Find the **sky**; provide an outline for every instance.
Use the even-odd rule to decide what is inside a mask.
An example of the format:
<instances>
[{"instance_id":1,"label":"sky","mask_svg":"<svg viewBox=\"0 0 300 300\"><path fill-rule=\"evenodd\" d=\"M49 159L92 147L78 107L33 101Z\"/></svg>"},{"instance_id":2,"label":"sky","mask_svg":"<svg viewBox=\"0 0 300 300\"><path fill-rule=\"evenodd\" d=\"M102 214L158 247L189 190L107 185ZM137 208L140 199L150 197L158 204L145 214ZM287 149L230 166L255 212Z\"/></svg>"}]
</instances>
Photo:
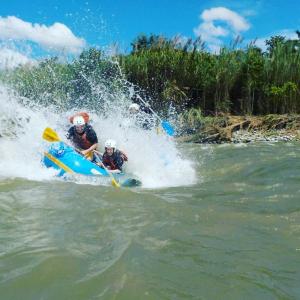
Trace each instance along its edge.
<instances>
[{"instance_id":1,"label":"sky","mask_svg":"<svg viewBox=\"0 0 300 300\"><path fill-rule=\"evenodd\" d=\"M242 37L244 45L256 39L256 45L265 48L264 41L271 36L280 34L290 38L296 38L295 30L300 30L300 7L296 0L183 0L72 0L65 1L59 0L33 0L29 1L19 0L0 0L0 64L13 65L30 61L42 56L63 53L67 55L77 55L84 49L88 47L97 47L107 49L117 48L121 52L130 52L132 42L140 33L163 35L170 38L180 35L183 41L188 38L196 38L200 35L209 51L217 52L223 44L228 45L238 35Z\"/></svg>"}]
</instances>

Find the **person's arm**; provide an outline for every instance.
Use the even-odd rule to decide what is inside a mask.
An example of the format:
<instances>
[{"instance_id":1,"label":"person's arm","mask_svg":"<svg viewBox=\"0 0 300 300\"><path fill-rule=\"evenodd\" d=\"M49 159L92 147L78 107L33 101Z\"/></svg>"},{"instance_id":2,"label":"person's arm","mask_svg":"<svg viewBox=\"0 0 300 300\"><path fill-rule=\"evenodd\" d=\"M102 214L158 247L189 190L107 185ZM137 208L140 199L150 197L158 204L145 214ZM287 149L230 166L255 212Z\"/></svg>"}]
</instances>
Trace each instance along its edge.
<instances>
[{"instance_id":1,"label":"person's arm","mask_svg":"<svg viewBox=\"0 0 300 300\"><path fill-rule=\"evenodd\" d=\"M86 132L87 138L92 144L93 145L89 148L85 150L83 150L80 152L84 155L86 155L92 151L97 149L98 145L98 139L96 133L92 127L89 127Z\"/></svg>"},{"instance_id":2,"label":"person's arm","mask_svg":"<svg viewBox=\"0 0 300 300\"><path fill-rule=\"evenodd\" d=\"M98 143L93 144L90 148L89 148L85 150L83 150L80 152L84 155L86 155L92 151L97 149Z\"/></svg>"},{"instance_id":3,"label":"person's arm","mask_svg":"<svg viewBox=\"0 0 300 300\"><path fill-rule=\"evenodd\" d=\"M122 172L122 171L118 169L113 170L109 170L109 169L107 170L111 173L113 173L117 174Z\"/></svg>"}]
</instances>

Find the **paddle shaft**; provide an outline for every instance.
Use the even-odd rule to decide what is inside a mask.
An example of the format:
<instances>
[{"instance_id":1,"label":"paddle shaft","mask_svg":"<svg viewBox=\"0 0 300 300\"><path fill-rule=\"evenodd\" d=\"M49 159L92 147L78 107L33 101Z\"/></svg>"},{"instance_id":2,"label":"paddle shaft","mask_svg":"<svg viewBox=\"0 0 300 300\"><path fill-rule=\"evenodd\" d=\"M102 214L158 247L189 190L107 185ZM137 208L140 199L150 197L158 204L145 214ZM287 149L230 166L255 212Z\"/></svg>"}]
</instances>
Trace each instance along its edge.
<instances>
[{"instance_id":1,"label":"paddle shaft","mask_svg":"<svg viewBox=\"0 0 300 300\"><path fill-rule=\"evenodd\" d=\"M136 97L152 112L154 116L162 122L162 120L155 111L151 108L149 104L145 101L138 95Z\"/></svg>"},{"instance_id":2,"label":"paddle shaft","mask_svg":"<svg viewBox=\"0 0 300 300\"><path fill-rule=\"evenodd\" d=\"M174 129L168 121L165 121L161 119L157 113L155 113L155 112L146 101L144 101L139 95L135 96L149 109L152 113L160 122L163 129L167 135L172 136L174 135Z\"/></svg>"},{"instance_id":3,"label":"paddle shaft","mask_svg":"<svg viewBox=\"0 0 300 300\"><path fill-rule=\"evenodd\" d=\"M113 175L110 171L111 170L108 170L105 166L103 162L101 162L100 166L105 170L107 174L111 177L113 185L117 187L120 187L120 185L116 180ZM98 150L97 152L99 153Z\"/></svg>"}]
</instances>

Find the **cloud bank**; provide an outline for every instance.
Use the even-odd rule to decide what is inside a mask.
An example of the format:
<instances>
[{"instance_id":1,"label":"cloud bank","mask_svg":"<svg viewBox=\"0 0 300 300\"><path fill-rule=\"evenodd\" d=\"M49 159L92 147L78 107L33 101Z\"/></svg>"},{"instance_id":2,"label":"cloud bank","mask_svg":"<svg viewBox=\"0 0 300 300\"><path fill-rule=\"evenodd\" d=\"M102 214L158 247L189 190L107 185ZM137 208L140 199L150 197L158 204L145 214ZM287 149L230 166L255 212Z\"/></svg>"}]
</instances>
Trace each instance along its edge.
<instances>
[{"instance_id":1,"label":"cloud bank","mask_svg":"<svg viewBox=\"0 0 300 300\"><path fill-rule=\"evenodd\" d=\"M68 27L61 23L57 22L50 26L48 26L41 24L33 24L22 20L14 16L9 16L7 17L0 17L0 40L22 40L34 42L38 44L45 49L50 50L61 51L67 53L73 54L80 53L85 45L85 40L81 38L76 37Z\"/></svg>"},{"instance_id":2,"label":"cloud bank","mask_svg":"<svg viewBox=\"0 0 300 300\"><path fill-rule=\"evenodd\" d=\"M247 31L250 27L250 25L244 17L233 11L224 7L217 7L205 10L204 10L200 16L202 23L198 27L194 28L194 33L197 37L200 36L203 41L207 43L208 47L213 51L218 51L222 44L223 43L222 38L227 37L235 37L243 31ZM222 21L222 25L218 24Z\"/></svg>"}]
</instances>

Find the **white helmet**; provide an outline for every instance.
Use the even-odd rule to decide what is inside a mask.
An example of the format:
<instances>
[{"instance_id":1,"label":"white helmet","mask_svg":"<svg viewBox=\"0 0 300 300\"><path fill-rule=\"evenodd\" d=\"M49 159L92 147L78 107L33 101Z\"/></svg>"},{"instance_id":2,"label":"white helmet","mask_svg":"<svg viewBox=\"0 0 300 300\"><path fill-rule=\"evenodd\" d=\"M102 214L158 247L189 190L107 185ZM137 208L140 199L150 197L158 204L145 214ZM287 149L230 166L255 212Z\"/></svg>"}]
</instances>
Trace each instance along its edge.
<instances>
[{"instance_id":1,"label":"white helmet","mask_svg":"<svg viewBox=\"0 0 300 300\"><path fill-rule=\"evenodd\" d=\"M75 116L73 120L73 124L76 126L80 126L85 125L85 121L83 117L81 116Z\"/></svg>"},{"instance_id":2,"label":"white helmet","mask_svg":"<svg viewBox=\"0 0 300 300\"><path fill-rule=\"evenodd\" d=\"M109 139L105 141L105 148L116 148L116 142L114 140L110 139Z\"/></svg>"},{"instance_id":3,"label":"white helmet","mask_svg":"<svg viewBox=\"0 0 300 300\"><path fill-rule=\"evenodd\" d=\"M129 110L132 111L138 112L140 110L140 106L136 103L132 103L129 107Z\"/></svg>"}]
</instances>

